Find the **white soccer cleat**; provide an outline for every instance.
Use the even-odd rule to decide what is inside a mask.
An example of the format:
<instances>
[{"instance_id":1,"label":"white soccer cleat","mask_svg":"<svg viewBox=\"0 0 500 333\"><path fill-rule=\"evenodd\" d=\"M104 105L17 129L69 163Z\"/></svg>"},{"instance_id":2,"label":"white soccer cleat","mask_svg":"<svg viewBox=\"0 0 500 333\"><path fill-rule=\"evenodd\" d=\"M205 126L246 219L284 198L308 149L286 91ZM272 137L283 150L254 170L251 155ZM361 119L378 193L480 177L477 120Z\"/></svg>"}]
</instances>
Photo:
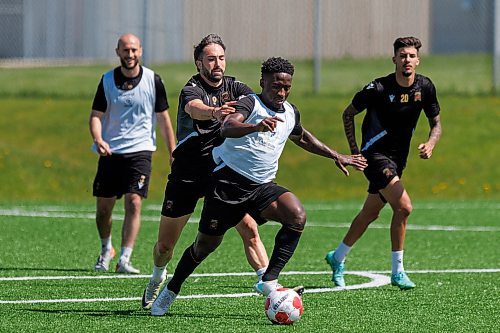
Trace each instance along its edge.
<instances>
[{"instance_id":1,"label":"white soccer cleat","mask_svg":"<svg viewBox=\"0 0 500 333\"><path fill-rule=\"evenodd\" d=\"M142 305L143 309L147 310L151 309L153 303L156 299L157 298L160 291L161 287L166 279L166 271L162 278L163 279L159 282L155 282L157 281L150 280L144 291L142 298Z\"/></svg>"},{"instance_id":2,"label":"white soccer cleat","mask_svg":"<svg viewBox=\"0 0 500 333\"><path fill-rule=\"evenodd\" d=\"M115 254L115 250L112 246L111 250L106 253L100 255L98 258L94 267L95 272L105 272L109 270L109 265L112 259L114 258Z\"/></svg>"},{"instance_id":3,"label":"white soccer cleat","mask_svg":"<svg viewBox=\"0 0 500 333\"><path fill-rule=\"evenodd\" d=\"M254 289L257 293L262 295L267 296L273 291L279 288L282 288L282 285L279 284L277 279L275 280L267 281L263 281L261 280L255 284Z\"/></svg>"},{"instance_id":4,"label":"white soccer cleat","mask_svg":"<svg viewBox=\"0 0 500 333\"><path fill-rule=\"evenodd\" d=\"M165 315L168 311L171 305L175 300L177 296L178 295L171 291L166 287L165 287L153 303L151 309L151 315L156 316L161 316Z\"/></svg>"},{"instance_id":5,"label":"white soccer cleat","mask_svg":"<svg viewBox=\"0 0 500 333\"><path fill-rule=\"evenodd\" d=\"M120 260L117 264L115 269L116 273L133 274L139 274L140 272L141 271L133 267L130 261L124 261Z\"/></svg>"}]
</instances>

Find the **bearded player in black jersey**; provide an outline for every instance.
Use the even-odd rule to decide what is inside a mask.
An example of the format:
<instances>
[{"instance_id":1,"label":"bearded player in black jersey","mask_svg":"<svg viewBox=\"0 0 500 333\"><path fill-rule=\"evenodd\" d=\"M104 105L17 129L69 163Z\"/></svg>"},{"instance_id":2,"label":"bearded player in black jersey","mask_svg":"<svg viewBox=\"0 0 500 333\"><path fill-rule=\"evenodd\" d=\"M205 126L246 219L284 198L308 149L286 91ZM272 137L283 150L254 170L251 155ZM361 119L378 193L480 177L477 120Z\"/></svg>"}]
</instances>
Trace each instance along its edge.
<instances>
[{"instance_id":1,"label":"bearded player in black jersey","mask_svg":"<svg viewBox=\"0 0 500 333\"><path fill-rule=\"evenodd\" d=\"M418 146L419 154L422 159L429 159L441 135L440 110L435 88L430 79L414 72L420 61L419 54L421 41L414 37L402 37L395 40L393 62L395 66L395 73L374 80L357 93L343 114L344 129L353 155L360 152L368 160L368 167L363 171L369 182L368 195L360 212L354 219L343 240L335 250L328 253L325 258L333 270L332 280L336 286L345 287L343 274L345 258L357 240L363 235L370 223L377 219L382 208L389 203L393 211L390 232L392 248L392 265L391 284L403 290L415 288L415 284L410 280L404 270L403 261L403 254L406 226L412 207L411 200L401 181L402 174L406 164L411 138L422 109L429 121L430 131L428 140ZM356 142L354 116L367 109L362 125L362 142L360 151Z\"/></svg>"},{"instance_id":2,"label":"bearded player in black jersey","mask_svg":"<svg viewBox=\"0 0 500 333\"><path fill-rule=\"evenodd\" d=\"M166 278L166 265L171 260L176 242L200 198L204 197L209 187L212 172L216 165L212 157L212 149L222 143L224 139L220 136L221 120L227 115L235 112L234 105L238 99L254 92L248 86L232 77L225 75L226 62L225 53L226 48L220 36L213 33L204 38L194 48L194 60L198 73L189 80L180 93L177 120L177 146L173 153L173 162L165 191L157 242L153 250L154 267L151 278L143 293L142 302L143 309L149 309L156 298L160 289ZM236 228L242 238L247 259L260 280L268 265L268 258L265 248L260 239L256 222L246 214Z\"/></svg>"}]
</instances>

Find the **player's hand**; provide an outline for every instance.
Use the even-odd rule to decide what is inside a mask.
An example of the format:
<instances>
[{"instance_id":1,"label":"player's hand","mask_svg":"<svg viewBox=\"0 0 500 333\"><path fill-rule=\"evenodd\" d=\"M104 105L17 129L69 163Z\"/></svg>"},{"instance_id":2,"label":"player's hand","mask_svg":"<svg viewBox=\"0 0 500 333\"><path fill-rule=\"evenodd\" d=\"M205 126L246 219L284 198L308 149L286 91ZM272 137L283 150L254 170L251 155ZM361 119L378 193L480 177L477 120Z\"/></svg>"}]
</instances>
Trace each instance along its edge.
<instances>
[{"instance_id":1,"label":"player's hand","mask_svg":"<svg viewBox=\"0 0 500 333\"><path fill-rule=\"evenodd\" d=\"M108 143L102 140L101 141L97 141L95 142L98 154L102 156L104 156L111 155L112 153Z\"/></svg>"},{"instance_id":2,"label":"player's hand","mask_svg":"<svg viewBox=\"0 0 500 333\"><path fill-rule=\"evenodd\" d=\"M264 119L259 123L255 126L256 133L257 132L274 132L278 123L278 122L282 122L284 121L280 118L276 116L272 117L268 117Z\"/></svg>"},{"instance_id":3,"label":"player's hand","mask_svg":"<svg viewBox=\"0 0 500 333\"><path fill-rule=\"evenodd\" d=\"M339 154L338 158L335 162L337 166L346 176L349 176L349 173L345 166L353 166L356 170L363 171L367 166L368 165L366 160L361 154L349 155L345 155Z\"/></svg>"},{"instance_id":4,"label":"player's hand","mask_svg":"<svg viewBox=\"0 0 500 333\"><path fill-rule=\"evenodd\" d=\"M236 101L230 101L219 107L215 107L212 112L212 116L216 119L221 122L226 116L235 112L235 110L234 105L238 102Z\"/></svg>"},{"instance_id":5,"label":"player's hand","mask_svg":"<svg viewBox=\"0 0 500 333\"><path fill-rule=\"evenodd\" d=\"M432 155L432 154L434 147L428 143L423 143L418 146L420 159L421 158L424 159L429 159Z\"/></svg>"}]
</instances>

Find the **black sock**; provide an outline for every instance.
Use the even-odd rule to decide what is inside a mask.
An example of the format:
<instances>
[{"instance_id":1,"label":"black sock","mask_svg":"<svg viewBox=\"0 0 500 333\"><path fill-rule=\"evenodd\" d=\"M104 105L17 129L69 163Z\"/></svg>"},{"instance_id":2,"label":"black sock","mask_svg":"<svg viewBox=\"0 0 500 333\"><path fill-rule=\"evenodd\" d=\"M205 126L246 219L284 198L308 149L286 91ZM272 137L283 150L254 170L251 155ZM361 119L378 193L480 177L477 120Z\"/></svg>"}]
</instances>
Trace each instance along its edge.
<instances>
[{"instance_id":1,"label":"black sock","mask_svg":"<svg viewBox=\"0 0 500 333\"><path fill-rule=\"evenodd\" d=\"M281 271L292 256L298 244L302 232L291 229L286 226L282 226L275 238L275 243L272 255L270 259L268 267L262 278L263 281L269 281L277 279Z\"/></svg>"},{"instance_id":2,"label":"black sock","mask_svg":"<svg viewBox=\"0 0 500 333\"><path fill-rule=\"evenodd\" d=\"M201 262L194 259L192 248L194 244L193 244L185 250L176 268L173 276L167 285L168 290L172 291L176 294L179 294L181 287L184 282L193 272L196 268Z\"/></svg>"}]
</instances>

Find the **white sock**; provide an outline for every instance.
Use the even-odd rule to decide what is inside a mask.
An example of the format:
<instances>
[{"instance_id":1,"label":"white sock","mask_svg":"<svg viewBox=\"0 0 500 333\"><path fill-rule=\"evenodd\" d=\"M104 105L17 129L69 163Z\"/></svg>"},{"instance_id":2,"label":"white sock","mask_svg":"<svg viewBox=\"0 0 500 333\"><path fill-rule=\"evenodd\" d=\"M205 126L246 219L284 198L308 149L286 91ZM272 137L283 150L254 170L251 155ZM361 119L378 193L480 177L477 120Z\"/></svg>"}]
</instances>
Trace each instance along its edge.
<instances>
[{"instance_id":1,"label":"white sock","mask_svg":"<svg viewBox=\"0 0 500 333\"><path fill-rule=\"evenodd\" d=\"M405 271L404 270L403 261L403 250L399 251L392 251L392 274L394 274Z\"/></svg>"},{"instance_id":2,"label":"white sock","mask_svg":"<svg viewBox=\"0 0 500 333\"><path fill-rule=\"evenodd\" d=\"M129 262L130 260L131 255L133 250L133 248L127 247L122 247L121 250L120 261Z\"/></svg>"},{"instance_id":3,"label":"white sock","mask_svg":"<svg viewBox=\"0 0 500 333\"><path fill-rule=\"evenodd\" d=\"M109 253L107 252L111 251L111 249L112 247L111 236L107 238L102 238L101 241L101 254Z\"/></svg>"},{"instance_id":4,"label":"white sock","mask_svg":"<svg viewBox=\"0 0 500 333\"><path fill-rule=\"evenodd\" d=\"M166 275L166 265L164 266L158 266L154 265L153 270L152 277L151 275L151 280L157 282L161 282L162 280Z\"/></svg>"},{"instance_id":5,"label":"white sock","mask_svg":"<svg viewBox=\"0 0 500 333\"><path fill-rule=\"evenodd\" d=\"M263 280L262 279L262 275L263 276L267 269L267 267L262 267L264 268L261 268L257 270L256 271L257 276L259 281Z\"/></svg>"},{"instance_id":6,"label":"white sock","mask_svg":"<svg viewBox=\"0 0 500 333\"><path fill-rule=\"evenodd\" d=\"M347 245L343 242L341 242L335 251L334 255L334 259L339 262L342 262L350 251L352 247Z\"/></svg>"}]
</instances>

